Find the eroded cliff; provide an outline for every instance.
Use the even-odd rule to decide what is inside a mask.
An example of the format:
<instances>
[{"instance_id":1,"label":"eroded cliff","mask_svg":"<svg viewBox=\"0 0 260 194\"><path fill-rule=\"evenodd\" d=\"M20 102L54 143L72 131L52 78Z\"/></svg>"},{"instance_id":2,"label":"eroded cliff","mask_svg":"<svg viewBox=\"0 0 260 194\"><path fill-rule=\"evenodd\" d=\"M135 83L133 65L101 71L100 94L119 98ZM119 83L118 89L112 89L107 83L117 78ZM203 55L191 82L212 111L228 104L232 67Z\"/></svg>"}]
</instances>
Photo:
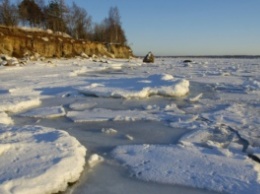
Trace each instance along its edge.
<instances>
[{"instance_id":1,"label":"eroded cliff","mask_svg":"<svg viewBox=\"0 0 260 194\"><path fill-rule=\"evenodd\" d=\"M11 28L0 26L0 54L5 54L10 56L19 57L23 57L29 55L33 55L36 53L43 57L51 58L52 57L72 57L80 55L84 53L90 56L95 55L100 56L104 56L116 58L128 58L132 56L132 51L130 47L123 45L112 44L106 43L93 42L81 40L76 40L64 35L55 34L50 31L36 31L28 30L17 28Z\"/></svg>"}]
</instances>

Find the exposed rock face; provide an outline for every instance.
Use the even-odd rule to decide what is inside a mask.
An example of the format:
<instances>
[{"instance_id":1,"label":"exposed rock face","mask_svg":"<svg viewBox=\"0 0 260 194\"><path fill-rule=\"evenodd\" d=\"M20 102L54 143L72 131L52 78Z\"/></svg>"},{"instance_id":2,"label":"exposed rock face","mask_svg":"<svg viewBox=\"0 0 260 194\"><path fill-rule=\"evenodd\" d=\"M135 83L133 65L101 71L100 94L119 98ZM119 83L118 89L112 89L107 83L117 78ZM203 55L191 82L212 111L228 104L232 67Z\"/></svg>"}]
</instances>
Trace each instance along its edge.
<instances>
[{"instance_id":1,"label":"exposed rock face","mask_svg":"<svg viewBox=\"0 0 260 194\"><path fill-rule=\"evenodd\" d=\"M148 63L154 63L154 54L153 56L152 52L149 52L145 57L143 60L143 62Z\"/></svg>"},{"instance_id":2,"label":"exposed rock face","mask_svg":"<svg viewBox=\"0 0 260 194\"><path fill-rule=\"evenodd\" d=\"M130 47L122 45L107 45L102 43L79 40L76 40L68 37L64 37L60 35L50 34L48 31L44 32L45 31L37 32L27 31L15 28L9 28L0 26L0 54L3 54L20 58L26 56L32 56L37 52L40 56L49 58L52 57L70 57L79 56L83 53L89 56L95 55L119 58L128 58L133 55Z\"/></svg>"}]
</instances>

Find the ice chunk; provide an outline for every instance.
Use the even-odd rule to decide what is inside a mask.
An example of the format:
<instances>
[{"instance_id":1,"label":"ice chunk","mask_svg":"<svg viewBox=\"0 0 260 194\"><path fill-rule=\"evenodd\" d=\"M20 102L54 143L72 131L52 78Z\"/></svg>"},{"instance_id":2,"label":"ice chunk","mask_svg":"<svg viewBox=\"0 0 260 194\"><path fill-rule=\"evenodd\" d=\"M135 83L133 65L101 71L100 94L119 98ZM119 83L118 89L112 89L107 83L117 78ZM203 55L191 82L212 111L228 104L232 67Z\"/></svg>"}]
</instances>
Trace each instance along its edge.
<instances>
[{"instance_id":1,"label":"ice chunk","mask_svg":"<svg viewBox=\"0 0 260 194\"><path fill-rule=\"evenodd\" d=\"M134 137L128 134L125 135L125 136L128 140L133 141L134 139Z\"/></svg>"},{"instance_id":2,"label":"ice chunk","mask_svg":"<svg viewBox=\"0 0 260 194\"><path fill-rule=\"evenodd\" d=\"M22 114L22 116L32 117L37 118L52 118L64 116L66 115L65 109L61 106L57 106L53 107L45 107L34 109Z\"/></svg>"},{"instance_id":3,"label":"ice chunk","mask_svg":"<svg viewBox=\"0 0 260 194\"><path fill-rule=\"evenodd\" d=\"M65 190L69 183L77 181L84 167L86 150L75 138L70 136L67 132L50 128L38 126L9 127L0 124L0 167L1 171L0 176L0 193L26 194L31 193L57 193Z\"/></svg>"},{"instance_id":4,"label":"ice chunk","mask_svg":"<svg viewBox=\"0 0 260 194\"><path fill-rule=\"evenodd\" d=\"M174 78L172 75L168 74L163 74L162 76L162 80L173 80Z\"/></svg>"},{"instance_id":5,"label":"ice chunk","mask_svg":"<svg viewBox=\"0 0 260 194\"><path fill-rule=\"evenodd\" d=\"M88 162L89 166L92 168L95 166L99 163L104 161L104 158L100 156L97 154L92 154L89 159Z\"/></svg>"},{"instance_id":6,"label":"ice chunk","mask_svg":"<svg viewBox=\"0 0 260 194\"><path fill-rule=\"evenodd\" d=\"M191 102L195 102L199 101L199 100L203 95L203 93L200 93L200 94L192 98L189 98L190 103Z\"/></svg>"},{"instance_id":7,"label":"ice chunk","mask_svg":"<svg viewBox=\"0 0 260 194\"><path fill-rule=\"evenodd\" d=\"M119 79L101 80L98 82L93 83L87 86L78 88L79 91L84 94L89 95L103 97L126 98L147 98L154 95L177 97L185 96L189 91L189 81L184 79L173 79L173 77L169 75L160 75L152 75L145 79L137 77L138 78L123 78Z\"/></svg>"},{"instance_id":8,"label":"ice chunk","mask_svg":"<svg viewBox=\"0 0 260 194\"><path fill-rule=\"evenodd\" d=\"M146 120L158 120L158 116L150 114L144 111L134 110L112 110L100 108L96 108L92 110L76 111L68 111L67 116L75 122L99 122L112 120L119 121L127 121Z\"/></svg>"},{"instance_id":9,"label":"ice chunk","mask_svg":"<svg viewBox=\"0 0 260 194\"><path fill-rule=\"evenodd\" d=\"M40 91L36 91L34 88L30 87L17 87L9 89L9 93L13 96L38 96L40 95Z\"/></svg>"},{"instance_id":10,"label":"ice chunk","mask_svg":"<svg viewBox=\"0 0 260 194\"><path fill-rule=\"evenodd\" d=\"M70 105L69 107L74 110L79 111L80 111L91 108L95 107L97 104L98 103L93 103L79 102L75 102L71 104Z\"/></svg>"},{"instance_id":11,"label":"ice chunk","mask_svg":"<svg viewBox=\"0 0 260 194\"><path fill-rule=\"evenodd\" d=\"M13 124L13 120L4 112L0 112L0 124L12 125Z\"/></svg>"},{"instance_id":12,"label":"ice chunk","mask_svg":"<svg viewBox=\"0 0 260 194\"><path fill-rule=\"evenodd\" d=\"M102 133L110 134L114 134L117 133L117 130L116 130L112 128L104 128L100 131L102 131Z\"/></svg>"},{"instance_id":13,"label":"ice chunk","mask_svg":"<svg viewBox=\"0 0 260 194\"><path fill-rule=\"evenodd\" d=\"M31 98L33 97L17 97L3 96L5 97L0 96L0 111L16 112L20 112L33 107L37 106L41 104L41 102L38 97Z\"/></svg>"},{"instance_id":14,"label":"ice chunk","mask_svg":"<svg viewBox=\"0 0 260 194\"><path fill-rule=\"evenodd\" d=\"M164 109L166 110L164 111L172 111L176 113L183 114L186 112L178 108L178 106L176 104L172 103L173 104L166 105Z\"/></svg>"}]
</instances>

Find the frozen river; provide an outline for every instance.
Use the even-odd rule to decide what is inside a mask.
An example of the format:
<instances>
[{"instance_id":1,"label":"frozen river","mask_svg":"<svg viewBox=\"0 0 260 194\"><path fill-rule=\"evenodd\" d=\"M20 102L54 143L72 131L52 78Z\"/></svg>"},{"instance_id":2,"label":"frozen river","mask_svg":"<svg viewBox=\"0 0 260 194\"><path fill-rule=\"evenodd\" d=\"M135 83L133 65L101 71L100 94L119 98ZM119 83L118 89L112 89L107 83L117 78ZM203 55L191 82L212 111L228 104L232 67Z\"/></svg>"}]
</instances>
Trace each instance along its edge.
<instances>
[{"instance_id":1,"label":"frozen river","mask_svg":"<svg viewBox=\"0 0 260 194\"><path fill-rule=\"evenodd\" d=\"M55 171L53 179L61 181L63 185L78 179L77 183L71 184L62 194L94 193L184 193L188 194L203 193L260 193L259 171L260 143L259 139L260 93L260 59L193 58L191 63L184 63L182 58L158 58L154 64L143 64L140 59L133 59L129 61L104 59L99 61L76 58L75 59L28 62L26 66L19 67L1 68L0 105L1 122L0 157L3 165L0 169L0 191L7 194L11 189L17 193L28 193L31 188L26 183L35 181L34 186L44 184L46 177L42 176L46 171L51 173L46 179L50 180L51 174ZM35 135L29 140L21 134L29 132L28 125L45 135L41 140ZM16 147L26 144L33 154L30 159L22 157ZM47 150L50 143L59 150L46 152L54 157L50 159L36 149L38 145ZM59 189L60 183L49 184L49 193L64 190L64 186ZM20 159L22 166L12 164L13 159L6 161L7 154ZM9 164L18 171L23 173L6 173ZM31 177L27 168L39 172ZM8 137L18 136L17 140L7 141ZM41 170L37 169L36 163L43 166ZM53 135L56 130L61 130L59 135ZM86 155L81 145L87 148ZM82 165L82 157L87 162ZM23 128L20 133L16 128ZM61 154L69 150L67 155ZM69 133L63 135L63 131Z\"/></svg>"}]
</instances>

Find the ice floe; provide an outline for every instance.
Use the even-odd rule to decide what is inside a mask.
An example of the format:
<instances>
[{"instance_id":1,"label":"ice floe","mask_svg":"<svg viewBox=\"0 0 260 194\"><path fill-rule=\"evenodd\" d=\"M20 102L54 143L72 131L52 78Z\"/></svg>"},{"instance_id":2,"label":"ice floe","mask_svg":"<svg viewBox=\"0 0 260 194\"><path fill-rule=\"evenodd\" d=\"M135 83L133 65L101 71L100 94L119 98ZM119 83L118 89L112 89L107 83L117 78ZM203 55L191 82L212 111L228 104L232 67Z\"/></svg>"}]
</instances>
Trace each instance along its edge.
<instances>
[{"instance_id":1,"label":"ice floe","mask_svg":"<svg viewBox=\"0 0 260 194\"><path fill-rule=\"evenodd\" d=\"M147 120L158 120L158 116L150 114L144 111L134 110L113 110L100 108L96 108L91 110L77 111L69 111L66 116L75 122L101 122L114 120L115 121L128 121Z\"/></svg>"},{"instance_id":2,"label":"ice floe","mask_svg":"<svg viewBox=\"0 0 260 194\"><path fill-rule=\"evenodd\" d=\"M66 190L68 183L72 183L78 180L85 164L85 158L86 150L75 138L70 136L67 132L50 128L38 126L9 127L0 124L0 167L1 171L0 176L0 193L4 194L11 193L15 194L42 193L50 194Z\"/></svg>"},{"instance_id":3,"label":"ice floe","mask_svg":"<svg viewBox=\"0 0 260 194\"><path fill-rule=\"evenodd\" d=\"M260 137L259 127L260 123L259 116L260 111L259 110L259 103L258 105L251 104L253 105L246 104L240 103L242 104L237 104L229 105L222 109L209 113L203 113L202 116L216 123L223 124L224 124L231 127L240 134L240 136L248 141L250 145L256 146L260 146L260 140L259 135Z\"/></svg>"},{"instance_id":4,"label":"ice floe","mask_svg":"<svg viewBox=\"0 0 260 194\"><path fill-rule=\"evenodd\" d=\"M73 110L77 111L81 111L83 110L92 108L96 106L98 104L96 103L88 103L83 101L81 102L75 102L69 105L69 107Z\"/></svg>"},{"instance_id":5,"label":"ice floe","mask_svg":"<svg viewBox=\"0 0 260 194\"><path fill-rule=\"evenodd\" d=\"M190 145L183 145L139 145L119 146L113 150L112 154L115 158L123 163L131 172L137 178L147 181L152 181L161 183L174 184L206 189L220 192L234 194L255 193L260 190L259 177L259 165L244 155L226 150L212 149Z\"/></svg>"},{"instance_id":6,"label":"ice floe","mask_svg":"<svg viewBox=\"0 0 260 194\"><path fill-rule=\"evenodd\" d=\"M11 97L6 95L4 96L0 96L0 111L16 112L20 112L33 107L39 106L41 103L40 99L37 97L20 97L22 96L15 97Z\"/></svg>"},{"instance_id":7,"label":"ice floe","mask_svg":"<svg viewBox=\"0 0 260 194\"><path fill-rule=\"evenodd\" d=\"M53 107L48 107L38 108L30 110L27 112L22 114L22 116L32 117L37 118L52 118L64 116L66 115L65 109L61 106L57 106Z\"/></svg>"},{"instance_id":8,"label":"ice floe","mask_svg":"<svg viewBox=\"0 0 260 194\"><path fill-rule=\"evenodd\" d=\"M87 86L78 88L79 91L84 94L89 95L101 97L127 98L148 98L149 96L158 95L164 96L175 97L185 96L189 91L189 81L184 79L174 79L171 75L161 74L150 75L150 76L146 78L136 77L138 78L126 78L105 80L101 80L97 82L92 83Z\"/></svg>"}]
</instances>

